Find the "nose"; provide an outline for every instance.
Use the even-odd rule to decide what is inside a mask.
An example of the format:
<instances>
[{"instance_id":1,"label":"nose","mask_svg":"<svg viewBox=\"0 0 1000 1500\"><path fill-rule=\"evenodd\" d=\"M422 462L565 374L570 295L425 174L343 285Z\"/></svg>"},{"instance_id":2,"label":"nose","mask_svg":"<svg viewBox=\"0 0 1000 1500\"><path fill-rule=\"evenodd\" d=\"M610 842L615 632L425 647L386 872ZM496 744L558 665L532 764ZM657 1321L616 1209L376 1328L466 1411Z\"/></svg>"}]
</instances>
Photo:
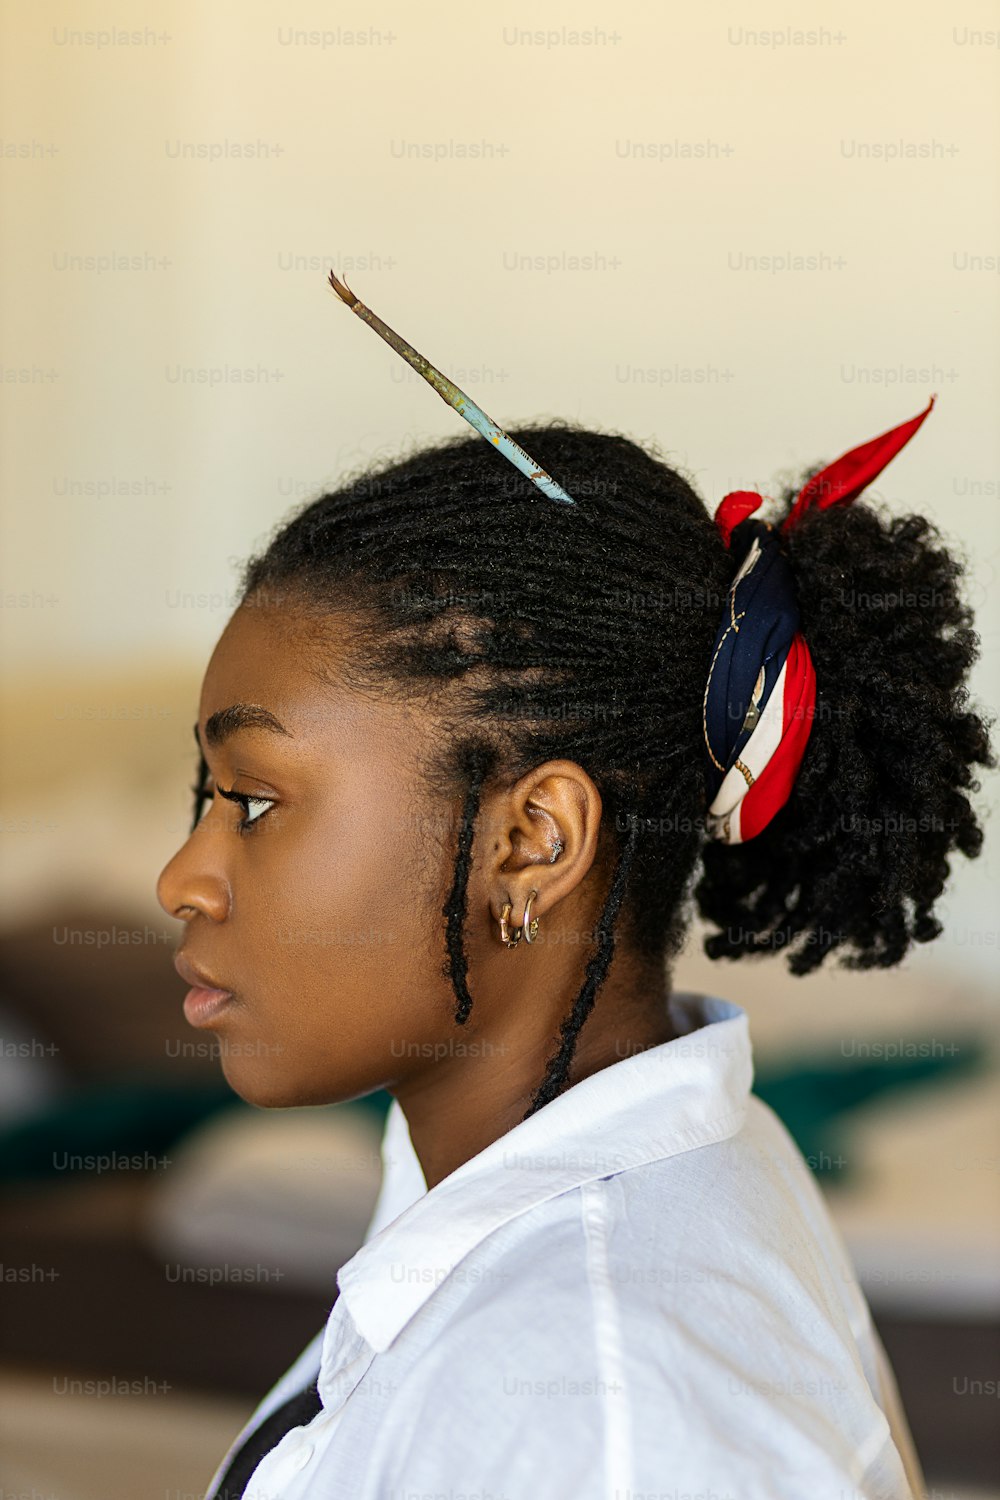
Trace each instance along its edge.
<instances>
[{"instance_id":1,"label":"nose","mask_svg":"<svg viewBox=\"0 0 1000 1500\"><path fill-rule=\"evenodd\" d=\"M231 909L232 899L228 879L222 870L212 866L207 846L212 842L202 836L200 840L193 834L162 870L156 884L157 900L167 915L185 920L198 913L208 916L214 922L225 921Z\"/></svg>"}]
</instances>

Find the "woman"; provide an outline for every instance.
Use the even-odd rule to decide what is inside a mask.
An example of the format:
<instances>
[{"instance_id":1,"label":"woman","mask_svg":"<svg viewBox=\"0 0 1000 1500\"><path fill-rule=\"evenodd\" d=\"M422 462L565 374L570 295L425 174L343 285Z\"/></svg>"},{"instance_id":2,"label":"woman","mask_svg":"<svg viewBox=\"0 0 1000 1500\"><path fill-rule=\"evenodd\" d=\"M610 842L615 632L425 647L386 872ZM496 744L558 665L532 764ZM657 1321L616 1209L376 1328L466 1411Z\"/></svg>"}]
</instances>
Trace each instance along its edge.
<instances>
[{"instance_id":1,"label":"woman","mask_svg":"<svg viewBox=\"0 0 1000 1500\"><path fill-rule=\"evenodd\" d=\"M207 666L196 732L203 759L195 828L159 878L161 904L187 924L177 968L188 981L187 1019L217 1033L225 1077L242 1098L265 1109L328 1104L388 1089L383 1188L365 1244L343 1269L328 1324L263 1401L214 1476L209 1494L288 1500L458 1495L624 1500L692 1494L820 1500L908 1496L922 1485L891 1375L855 1279L805 1163L776 1117L755 1096L745 1013L729 1001L670 992L669 970L695 905L716 929L706 948L717 959L780 949L797 975L835 955L857 967L890 966L941 931L933 912L955 850L976 856L982 836L967 795L990 753L984 726L963 698L975 646L955 564L926 520L850 503L923 418L825 469L765 524L751 517L760 497L728 496L714 524L684 478L626 439L554 424L493 440L456 439L364 476L303 508L246 567L239 604Z\"/></svg>"}]
</instances>

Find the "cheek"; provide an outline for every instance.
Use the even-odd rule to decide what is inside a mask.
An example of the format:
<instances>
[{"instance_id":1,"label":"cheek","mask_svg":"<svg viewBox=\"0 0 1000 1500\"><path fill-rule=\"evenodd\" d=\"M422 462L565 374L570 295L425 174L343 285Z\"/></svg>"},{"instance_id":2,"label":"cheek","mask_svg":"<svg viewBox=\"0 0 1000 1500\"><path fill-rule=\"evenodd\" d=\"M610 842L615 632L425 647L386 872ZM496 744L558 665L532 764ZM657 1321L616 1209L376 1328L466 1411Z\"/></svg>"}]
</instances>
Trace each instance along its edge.
<instances>
[{"instance_id":1,"label":"cheek","mask_svg":"<svg viewBox=\"0 0 1000 1500\"><path fill-rule=\"evenodd\" d=\"M388 798L371 795L341 804L311 826L300 841L295 859L303 874L299 884L301 910L311 925L318 924L336 946L397 946L401 940L401 931L414 923L420 910L420 891L414 889L416 870L414 841L400 825L399 809Z\"/></svg>"},{"instance_id":2,"label":"cheek","mask_svg":"<svg viewBox=\"0 0 1000 1500\"><path fill-rule=\"evenodd\" d=\"M339 1033L364 1033L376 1047L378 1034L396 1035L402 1023L419 1031L448 1021L450 988L440 971L445 956L443 907L454 875L439 819L415 813L413 799L357 794L307 822L298 833L293 826L266 831L253 860L248 906L257 914L251 944L266 971L268 992L280 994L284 1017L291 1023L303 1021L311 1032L335 1018Z\"/></svg>"}]
</instances>

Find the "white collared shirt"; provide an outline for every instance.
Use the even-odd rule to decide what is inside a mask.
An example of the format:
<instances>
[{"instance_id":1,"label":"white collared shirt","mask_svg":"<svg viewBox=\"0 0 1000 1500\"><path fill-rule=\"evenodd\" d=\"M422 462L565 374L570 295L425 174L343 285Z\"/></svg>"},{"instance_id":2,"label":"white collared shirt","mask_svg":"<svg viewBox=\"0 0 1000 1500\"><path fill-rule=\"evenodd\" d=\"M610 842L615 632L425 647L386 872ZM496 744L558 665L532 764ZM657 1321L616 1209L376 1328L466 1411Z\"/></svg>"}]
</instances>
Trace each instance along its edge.
<instances>
[{"instance_id":1,"label":"white collared shirt","mask_svg":"<svg viewBox=\"0 0 1000 1500\"><path fill-rule=\"evenodd\" d=\"M731 1002L676 993L669 1002L676 1038L631 1055L583 1079L428 1190L398 1102L389 1107L383 1140L384 1181L365 1242L336 1275L340 1291L325 1328L265 1397L224 1458L208 1490L211 1495L232 1454L262 1420L318 1374L323 1410L306 1426L291 1429L256 1466L245 1500L685 1500L909 1500L922 1484L890 1370L838 1234L804 1158L774 1114L751 1092L752 1062L746 1014Z\"/></svg>"}]
</instances>

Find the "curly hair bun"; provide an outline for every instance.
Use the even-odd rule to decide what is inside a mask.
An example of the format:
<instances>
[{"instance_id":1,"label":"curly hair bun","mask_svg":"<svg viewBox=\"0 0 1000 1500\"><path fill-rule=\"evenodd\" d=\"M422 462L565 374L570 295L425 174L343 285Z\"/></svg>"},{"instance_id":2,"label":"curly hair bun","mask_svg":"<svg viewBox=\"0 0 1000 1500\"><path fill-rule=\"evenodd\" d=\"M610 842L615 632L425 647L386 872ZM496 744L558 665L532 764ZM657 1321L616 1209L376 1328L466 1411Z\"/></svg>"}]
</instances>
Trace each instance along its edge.
<instances>
[{"instance_id":1,"label":"curly hair bun","mask_svg":"<svg viewBox=\"0 0 1000 1500\"><path fill-rule=\"evenodd\" d=\"M897 965L914 942L929 942L943 930L932 910L948 879L952 851L976 857L983 837L967 793L979 789L972 768L993 765L986 724L969 708L965 682L979 648L969 609L960 596L961 565L942 543L937 527L920 515L890 516L871 502L859 501L848 507L809 512L787 536L786 547L796 580L802 628L816 666L817 698L812 732L792 796L765 831L742 846L706 847L695 897L701 914L720 929L704 943L711 958L735 958L748 953L787 951L790 970L799 975L815 970L836 949L844 966L862 969Z\"/></svg>"}]
</instances>

